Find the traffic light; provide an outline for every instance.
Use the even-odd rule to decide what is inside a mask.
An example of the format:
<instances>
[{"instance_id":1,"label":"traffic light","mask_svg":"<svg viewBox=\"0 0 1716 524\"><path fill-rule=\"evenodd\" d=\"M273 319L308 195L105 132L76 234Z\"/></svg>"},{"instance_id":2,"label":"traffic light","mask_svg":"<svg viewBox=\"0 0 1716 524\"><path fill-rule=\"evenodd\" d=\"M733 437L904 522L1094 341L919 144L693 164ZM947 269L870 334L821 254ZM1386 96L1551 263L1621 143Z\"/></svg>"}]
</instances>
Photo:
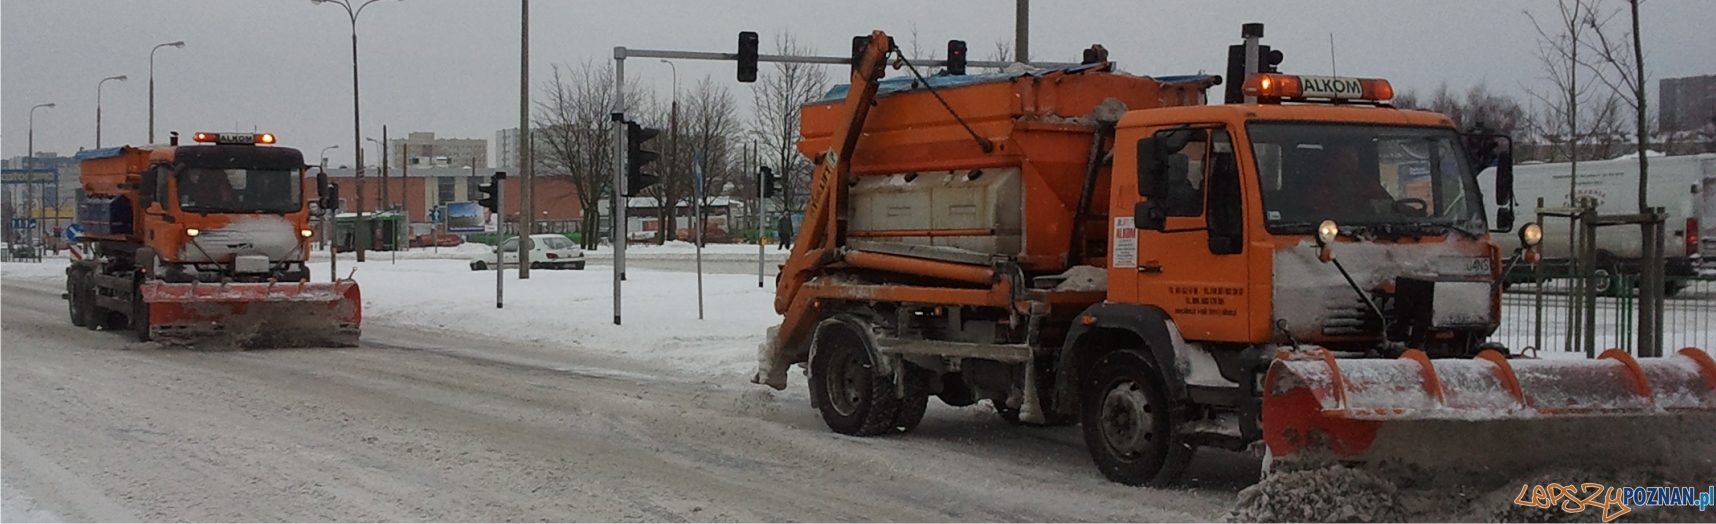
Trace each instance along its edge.
<instances>
[{"instance_id":1,"label":"traffic light","mask_svg":"<svg viewBox=\"0 0 1716 524\"><path fill-rule=\"evenodd\" d=\"M745 83L751 83L756 81L758 74L758 48L759 42L758 33L750 31L739 32L738 68L737 81Z\"/></svg>"},{"instance_id":2,"label":"traffic light","mask_svg":"<svg viewBox=\"0 0 1716 524\"><path fill-rule=\"evenodd\" d=\"M778 180L770 167L761 165L760 170L762 181L762 189L764 198L773 198L778 193Z\"/></svg>"},{"instance_id":3,"label":"traffic light","mask_svg":"<svg viewBox=\"0 0 1716 524\"><path fill-rule=\"evenodd\" d=\"M332 217L339 206L340 200L338 183L328 183L328 189L321 198L320 207Z\"/></svg>"},{"instance_id":4,"label":"traffic light","mask_svg":"<svg viewBox=\"0 0 1716 524\"><path fill-rule=\"evenodd\" d=\"M627 121L627 170L626 185L623 195L629 197L636 197L644 188L657 183L661 178L653 172L645 173L643 168L657 159L661 155L653 151L643 149L645 143L660 134L661 129L645 128L632 121Z\"/></svg>"},{"instance_id":5,"label":"traffic light","mask_svg":"<svg viewBox=\"0 0 1716 524\"><path fill-rule=\"evenodd\" d=\"M857 72L863 57L870 45L871 36L866 35L862 35L853 37L851 47L851 69L853 73Z\"/></svg>"},{"instance_id":6,"label":"traffic light","mask_svg":"<svg viewBox=\"0 0 1716 524\"><path fill-rule=\"evenodd\" d=\"M1260 66L1259 64L1260 72L1275 73L1279 73L1279 65L1284 59L1284 55L1281 51L1273 50L1268 45L1259 45Z\"/></svg>"},{"instance_id":7,"label":"traffic light","mask_svg":"<svg viewBox=\"0 0 1716 524\"><path fill-rule=\"evenodd\" d=\"M477 200L479 204L493 212L497 213L501 213L501 185L506 176L506 172L496 172L491 178L490 182L479 185L478 190L482 196Z\"/></svg>"},{"instance_id":8,"label":"traffic light","mask_svg":"<svg viewBox=\"0 0 1716 524\"><path fill-rule=\"evenodd\" d=\"M947 59L946 72L950 75L965 75L967 68L967 45L965 41L959 40L949 40L947 46Z\"/></svg>"}]
</instances>

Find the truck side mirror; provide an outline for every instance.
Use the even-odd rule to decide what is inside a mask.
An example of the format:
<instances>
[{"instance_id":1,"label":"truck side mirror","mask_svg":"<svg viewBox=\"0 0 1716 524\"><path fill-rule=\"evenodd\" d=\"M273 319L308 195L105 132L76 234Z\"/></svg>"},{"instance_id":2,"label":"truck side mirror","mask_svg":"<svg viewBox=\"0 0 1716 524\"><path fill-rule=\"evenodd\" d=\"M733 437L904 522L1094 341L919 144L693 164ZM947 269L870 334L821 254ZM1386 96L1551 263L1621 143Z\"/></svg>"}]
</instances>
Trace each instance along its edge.
<instances>
[{"instance_id":1,"label":"truck side mirror","mask_svg":"<svg viewBox=\"0 0 1716 524\"><path fill-rule=\"evenodd\" d=\"M139 207L146 208L155 202L158 198L156 193L159 174L159 169L151 167L142 171L139 183Z\"/></svg>"},{"instance_id":2,"label":"truck side mirror","mask_svg":"<svg viewBox=\"0 0 1716 524\"><path fill-rule=\"evenodd\" d=\"M1157 200L1148 200L1134 203L1134 226L1140 230L1147 230L1162 231L1166 229L1166 209Z\"/></svg>"},{"instance_id":3,"label":"truck side mirror","mask_svg":"<svg viewBox=\"0 0 1716 524\"><path fill-rule=\"evenodd\" d=\"M1514 202L1514 187L1513 164L1510 150L1503 150L1497 155L1495 182L1495 201L1498 206L1494 228L1497 232L1506 232L1511 230L1515 221Z\"/></svg>"}]
</instances>

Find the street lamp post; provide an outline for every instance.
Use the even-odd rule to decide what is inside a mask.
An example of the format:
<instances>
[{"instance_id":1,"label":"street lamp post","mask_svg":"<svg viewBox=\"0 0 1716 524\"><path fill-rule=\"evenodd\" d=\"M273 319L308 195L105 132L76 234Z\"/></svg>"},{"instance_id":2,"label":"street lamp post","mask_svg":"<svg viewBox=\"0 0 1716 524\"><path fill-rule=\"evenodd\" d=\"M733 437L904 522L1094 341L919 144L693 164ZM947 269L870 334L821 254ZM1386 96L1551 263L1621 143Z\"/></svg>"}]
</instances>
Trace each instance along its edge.
<instances>
[{"instance_id":1,"label":"street lamp post","mask_svg":"<svg viewBox=\"0 0 1716 524\"><path fill-rule=\"evenodd\" d=\"M180 41L160 44L153 47L150 53L149 80L149 118L148 143L155 144L155 86L153 78L153 73L154 55L155 51L162 47L168 47L183 48L186 42Z\"/></svg>"},{"instance_id":2,"label":"street lamp post","mask_svg":"<svg viewBox=\"0 0 1716 524\"><path fill-rule=\"evenodd\" d=\"M358 44L356 29L357 18L364 8L379 0L367 0L354 9L351 0L311 0L313 4L331 3L341 7L347 11L351 26L353 86L354 150L355 159L357 229L355 250L358 263L365 261L365 251L369 247L370 233L364 215L365 206L364 197L365 182L363 160L363 138L361 132L359 95Z\"/></svg>"},{"instance_id":3,"label":"street lamp post","mask_svg":"<svg viewBox=\"0 0 1716 524\"><path fill-rule=\"evenodd\" d=\"M33 117L35 109L55 107L55 103L45 103L32 106L29 115L27 163L27 171L25 175L27 194L25 210L28 223L26 245L33 245L37 236L37 228L34 222L35 216L35 186L34 159L36 155L33 144Z\"/></svg>"},{"instance_id":4,"label":"street lamp post","mask_svg":"<svg viewBox=\"0 0 1716 524\"><path fill-rule=\"evenodd\" d=\"M339 147L337 144L328 146L322 149L320 155L320 166L325 169L327 165L327 161L326 152L330 149L336 149Z\"/></svg>"},{"instance_id":5,"label":"street lamp post","mask_svg":"<svg viewBox=\"0 0 1716 524\"><path fill-rule=\"evenodd\" d=\"M673 95L670 108L670 149L669 154L672 160L669 164L670 168L676 167L679 159L677 155L677 148L679 144L679 139L677 121L678 99L677 69L675 63L666 59L661 59L660 62L669 65L672 72L672 79ZM664 203L658 203L662 207L668 209L668 225L661 228L661 234L664 242L668 239L666 232L671 230L677 233L677 206ZM696 219L692 218L695 225Z\"/></svg>"},{"instance_id":6,"label":"street lamp post","mask_svg":"<svg viewBox=\"0 0 1716 524\"><path fill-rule=\"evenodd\" d=\"M95 145L97 149L101 147L102 116L101 103L101 88L106 81L115 80L123 81L127 80L127 75L119 75L102 79L98 84L97 112L96 119L96 140Z\"/></svg>"}]
</instances>

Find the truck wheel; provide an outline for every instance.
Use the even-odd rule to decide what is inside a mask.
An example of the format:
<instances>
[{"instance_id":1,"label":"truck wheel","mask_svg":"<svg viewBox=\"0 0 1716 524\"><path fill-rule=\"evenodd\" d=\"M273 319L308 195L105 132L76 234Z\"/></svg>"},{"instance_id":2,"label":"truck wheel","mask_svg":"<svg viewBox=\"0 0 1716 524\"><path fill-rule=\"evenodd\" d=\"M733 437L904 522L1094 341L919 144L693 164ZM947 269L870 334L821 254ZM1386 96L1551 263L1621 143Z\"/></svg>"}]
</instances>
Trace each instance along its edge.
<instances>
[{"instance_id":1,"label":"truck wheel","mask_svg":"<svg viewBox=\"0 0 1716 524\"><path fill-rule=\"evenodd\" d=\"M67 281L68 312L73 326L83 327L89 325L89 316L87 311L90 306L90 302L85 300L84 291L87 272L77 267L74 267L68 270Z\"/></svg>"},{"instance_id":2,"label":"truck wheel","mask_svg":"<svg viewBox=\"0 0 1716 524\"><path fill-rule=\"evenodd\" d=\"M1606 297L1617 297L1621 295L1620 275L1618 271L1608 267L1600 267L1592 271L1594 282L1594 293L1599 296Z\"/></svg>"},{"instance_id":3,"label":"truck wheel","mask_svg":"<svg viewBox=\"0 0 1716 524\"><path fill-rule=\"evenodd\" d=\"M132 314L130 320L130 326L139 342L150 342L149 305L143 299L139 288L133 293L133 303Z\"/></svg>"},{"instance_id":4,"label":"truck wheel","mask_svg":"<svg viewBox=\"0 0 1716 524\"><path fill-rule=\"evenodd\" d=\"M874 373L877 367L861 340L848 329L832 328L817 335L815 352L811 364L810 390L825 422L835 432L848 435L863 436L882 434L896 429L901 402L895 395L895 386L891 377Z\"/></svg>"},{"instance_id":5,"label":"truck wheel","mask_svg":"<svg viewBox=\"0 0 1716 524\"><path fill-rule=\"evenodd\" d=\"M1082 429L1089 452L1098 468L1109 479L1123 484L1161 486L1174 481L1190 460L1192 448L1183 442L1172 419L1173 405L1165 391L1163 380L1142 354L1130 349L1109 352L1090 367L1080 403Z\"/></svg>"},{"instance_id":6,"label":"truck wheel","mask_svg":"<svg viewBox=\"0 0 1716 524\"><path fill-rule=\"evenodd\" d=\"M895 418L894 428L901 433L911 432L917 427L926 413L929 395L929 380L933 377L930 372L908 362L900 362L906 369L905 397L900 400L900 405Z\"/></svg>"}]
</instances>

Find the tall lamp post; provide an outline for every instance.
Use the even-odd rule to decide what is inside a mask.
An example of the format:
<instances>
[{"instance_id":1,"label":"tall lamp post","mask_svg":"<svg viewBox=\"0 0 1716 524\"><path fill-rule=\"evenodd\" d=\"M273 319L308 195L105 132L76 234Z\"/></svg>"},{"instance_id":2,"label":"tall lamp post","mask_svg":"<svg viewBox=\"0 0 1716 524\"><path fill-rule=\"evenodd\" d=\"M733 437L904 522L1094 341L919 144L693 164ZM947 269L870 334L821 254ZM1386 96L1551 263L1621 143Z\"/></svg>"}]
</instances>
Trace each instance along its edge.
<instances>
[{"instance_id":1,"label":"tall lamp post","mask_svg":"<svg viewBox=\"0 0 1716 524\"><path fill-rule=\"evenodd\" d=\"M26 228L27 232L26 245L32 245L37 239L37 228L33 221L35 217L35 186L34 159L36 155L33 144L33 117L35 109L55 107L55 103L45 103L33 106L30 111L29 116L28 138L27 171L25 175L27 194L25 210L30 226Z\"/></svg>"},{"instance_id":2,"label":"tall lamp post","mask_svg":"<svg viewBox=\"0 0 1716 524\"><path fill-rule=\"evenodd\" d=\"M673 95L670 108L670 148L669 155L672 160L669 164L671 170L679 159L677 152L679 141L677 121L678 99L677 69L675 63L661 58L660 62L669 65L672 72L672 79ZM663 242L671 239L666 236L668 231L674 231L676 240L677 226L677 206L664 203L657 203L669 210L668 224L661 229ZM694 225L697 219L693 217Z\"/></svg>"},{"instance_id":3,"label":"tall lamp post","mask_svg":"<svg viewBox=\"0 0 1716 524\"><path fill-rule=\"evenodd\" d=\"M327 165L327 159L326 152L331 149L336 149L339 147L337 144L328 146L322 149L320 155L320 166L325 169Z\"/></svg>"},{"instance_id":4,"label":"tall lamp post","mask_svg":"<svg viewBox=\"0 0 1716 524\"><path fill-rule=\"evenodd\" d=\"M153 68L155 51L162 47L168 47L183 48L186 42L180 41L159 44L153 47L150 53L149 70L149 118L148 143L155 144L155 84L153 78Z\"/></svg>"},{"instance_id":5,"label":"tall lamp post","mask_svg":"<svg viewBox=\"0 0 1716 524\"><path fill-rule=\"evenodd\" d=\"M353 82L354 149L356 172L356 211L357 215L356 258L359 263L365 261L365 252L370 246L370 232L364 216L364 189L365 183L363 157L363 138L361 132L359 95L358 44L356 29L356 21L364 8L379 0L367 0L353 9L351 0L311 0L313 4L329 3L340 6L347 11L351 26Z\"/></svg>"},{"instance_id":6,"label":"tall lamp post","mask_svg":"<svg viewBox=\"0 0 1716 524\"><path fill-rule=\"evenodd\" d=\"M96 140L95 144L96 148L101 148L101 136L102 132L101 87L108 81L113 80L126 81L127 75L119 75L102 79L98 84L97 112L96 117Z\"/></svg>"}]
</instances>

